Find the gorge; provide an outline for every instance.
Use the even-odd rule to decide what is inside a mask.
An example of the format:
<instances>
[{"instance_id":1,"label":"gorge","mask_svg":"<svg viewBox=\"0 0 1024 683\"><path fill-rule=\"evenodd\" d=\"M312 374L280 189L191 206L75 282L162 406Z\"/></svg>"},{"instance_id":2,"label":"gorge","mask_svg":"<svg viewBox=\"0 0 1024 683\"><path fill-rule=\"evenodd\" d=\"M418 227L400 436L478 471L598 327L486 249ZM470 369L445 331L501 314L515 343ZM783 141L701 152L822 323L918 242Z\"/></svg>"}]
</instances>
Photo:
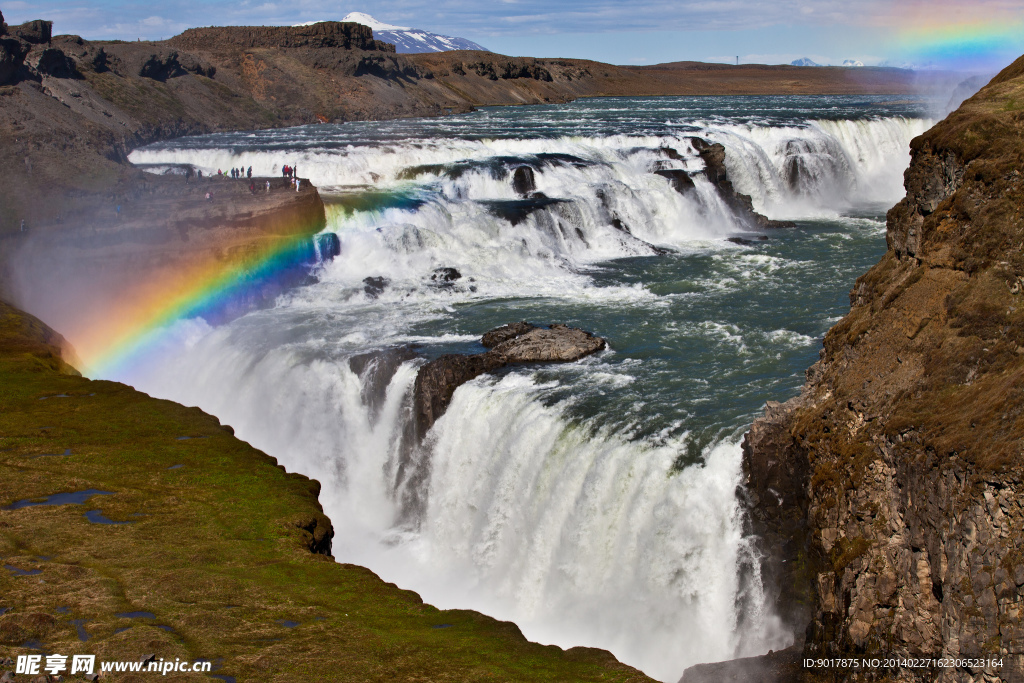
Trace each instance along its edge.
<instances>
[{"instance_id":1,"label":"gorge","mask_svg":"<svg viewBox=\"0 0 1024 683\"><path fill-rule=\"evenodd\" d=\"M520 109L465 110L501 98L535 102L614 92L614 68L595 79L592 65L490 57L474 72L465 54L409 61L342 28L282 29L293 43L277 52L261 30L193 30L163 45L104 45L111 71L96 70L100 47L56 37L81 79L39 72L2 93L29 147L4 153L36 162L22 182L38 187L55 144L31 117L54 106L101 123L65 143L106 174L107 191L88 192L55 178L54 200L35 207L4 201L8 244L22 256L3 271L20 304L68 336L81 357L70 362L100 382L60 375L60 340L31 317L5 306L5 449L6 502L65 488L121 490L104 509L127 526L101 530L146 551L152 571L122 563L118 590L97 598L113 540L86 529L98 566L42 538L69 510L4 510L4 558L13 566L59 567L62 590L94 592L73 605L106 652L155 642L161 653L226 658L225 676L293 675L343 649L360 665L330 675L358 681L363 672L566 680L644 680L605 652L529 645L516 628L461 609L438 611L353 565L329 563L312 550L367 567L443 608L469 608L515 621L532 641L601 647L659 680L675 681L690 664L777 652L747 665L779 669L781 680L816 680L799 659L854 653L1004 655L1004 668L987 672L901 672L924 680L1017 675L1015 407L1019 136L1019 61L935 128L921 104L876 96L598 99ZM107 322L156 302L116 283L101 298L89 284L115 260L138 280L208 254L254 271L294 237L304 244L302 277L247 281L240 303L161 319L130 349L106 354ZM510 320L563 321L606 338L609 346L568 365L496 367L448 393L411 443L417 374L448 354L487 356L479 335ZM14 576L4 578L16 609L0 616L2 643L13 652L35 638L68 649L85 647L51 614L57 603ZM430 98L402 107L443 79L479 87L439 119L323 124L315 121L438 112ZM119 633L113 607L152 610L202 647L141 630ZM372 91L328 111L314 97L335 92L326 82L288 93L288 76L349 78ZM98 414L118 415L107 429L137 434L139 410L159 417L144 439L145 459L105 437ZM278 183L260 198L214 172L240 166ZM175 527L223 518L227 537L211 523L181 554L168 551ZM202 414L103 380L116 380L216 415L263 455ZM161 120L132 89L160 93L176 112ZM279 177L286 162L317 187L294 193ZM183 566L211 598L173 580ZM197 629L198 603L224 634ZM762 404L801 393L769 411L744 434ZM31 235L13 235L19 215L31 216ZM186 185L182 169L203 170L203 184ZM800 385L824 335L824 354ZM258 583L244 581L254 562L262 568ZM250 503L256 485L268 509ZM39 457L66 448L69 460ZM304 660L283 654L299 644Z\"/></svg>"}]
</instances>

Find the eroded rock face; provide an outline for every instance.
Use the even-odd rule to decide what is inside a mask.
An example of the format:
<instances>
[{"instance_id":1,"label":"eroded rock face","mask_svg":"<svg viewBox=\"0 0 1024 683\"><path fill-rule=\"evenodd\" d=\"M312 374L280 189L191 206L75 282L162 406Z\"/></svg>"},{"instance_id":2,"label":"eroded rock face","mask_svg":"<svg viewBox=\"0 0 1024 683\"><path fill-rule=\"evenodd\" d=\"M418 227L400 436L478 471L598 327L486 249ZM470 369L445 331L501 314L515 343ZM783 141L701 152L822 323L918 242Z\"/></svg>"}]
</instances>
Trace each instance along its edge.
<instances>
[{"instance_id":1,"label":"eroded rock face","mask_svg":"<svg viewBox=\"0 0 1024 683\"><path fill-rule=\"evenodd\" d=\"M420 369L414 388L415 412L418 436L422 438L438 418L445 412L458 386L482 374L516 363L545 362L571 362L604 349L607 341L586 331L558 324L545 328L523 322L510 324L490 331L483 336L482 344L490 349L483 354L465 355L446 355L429 362Z\"/></svg>"},{"instance_id":2,"label":"eroded rock face","mask_svg":"<svg viewBox=\"0 0 1024 683\"><path fill-rule=\"evenodd\" d=\"M0 85L5 85L14 81L23 65L24 59L28 52L28 46L24 43L16 39L10 38L0 38Z\"/></svg>"},{"instance_id":3,"label":"eroded rock face","mask_svg":"<svg viewBox=\"0 0 1024 683\"><path fill-rule=\"evenodd\" d=\"M771 555L764 572L775 583L780 611L799 632L803 614L807 624L804 657L832 657L853 654L1002 659L1002 666L976 670L902 669L899 681L1020 680L1024 673L1024 387L1024 221L1024 123L1007 103L1024 96L1024 61L1022 57L952 115L912 143L912 163L904 178L908 196L888 213L887 254L853 287L850 313L826 335L821 360L810 370L800 398L782 406L774 405L753 426L744 446L744 467L753 525ZM819 680L814 672L803 671L803 680ZM840 672L835 680L855 680L854 675Z\"/></svg>"},{"instance_id":4,"label":"eroded rock face","mask_svg":"<svg viewBox=\"0 0 1024 683\"><path fill-rule=\"evenodd\" d=\"M203 60L199 59L192 55L172 50L162 50L148 55L140 55L141 59L136 58L133 70L136 70L138 76L159 81L164 81L191 73L197 75L213 78L217 69Z\"/></svg>"},{"instance_id":5,"label":"eroded rock face","mask_svg":"<svg viewBox=\"0 0 1024 683\"><path fill-rule=\"evenodd\" d=\"M8 27L8 32L12 35L31 44L46 44L50 42L52 37L52 21L34 20L20 25Z\"/></svg>"},{"instance_id":6,"label":"eroded rock face","mask_svg":"<svg viewBox=\"0 0 1024 683\"><path fill-rule=\"evenodd\" d=\"M770 229L792 227L796 225L789 221L778 221L772 220L754 210L752 198L748 195L737 192L729 179L725 162L726 158L725 147L719 143L710 143L700 138L691 138L691 143L705 164L703 175L712 183L719 195L739 220L756 229ZM671 171L659 171L658 173L668 178L676 190L684 194L693 189L692 179L683 180L678 174Z\"/></svg>"},{"instance_id":7,"label":"eroded rock face","mask_svg":"<svg viewBox=\"0 0 1024 683\"><path fill-rule=\"evenodd\" d=\"M81 78L74 61L58 48L46 48L31 53L28 57L27 62L28 66L39 75L51 76L57 78Z\"/></svg>"},{"instance_id":8,"label":"eroded rock face","mask_svg":"<svg viewBox=\"0 0 1024 683\"><path fill-rule=\"evenodd\" d=\"M256 48L333 48L356 49L374 51L395 52L395 45L374 40L371 28L360 24L349 22L320 22L309 26L282 27L248 26L199 28L189 29L169 41L185 49L221 49L231 47Z\"/></svg>"}]
</instances>

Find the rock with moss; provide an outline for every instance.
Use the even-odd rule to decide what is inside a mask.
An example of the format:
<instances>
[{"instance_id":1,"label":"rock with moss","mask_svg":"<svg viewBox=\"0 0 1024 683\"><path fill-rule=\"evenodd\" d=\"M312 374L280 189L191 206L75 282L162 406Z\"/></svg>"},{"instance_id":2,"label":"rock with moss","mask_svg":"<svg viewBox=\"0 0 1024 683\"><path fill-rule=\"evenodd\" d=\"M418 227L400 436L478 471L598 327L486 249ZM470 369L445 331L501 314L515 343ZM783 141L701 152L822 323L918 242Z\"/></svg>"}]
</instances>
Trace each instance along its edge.
<instances>
[{"instance_id":1,"label":"rock with moss","mask_svg":"<svg viewBox=\"0 0 1024 683\"><path fill-rule=\"evenodd\" d=\"M912 162L905 176L907 196L888 213L886 255L852 288L850 313L826 334L821 360L810 371L800 397L784 406L770 405L765 417L755 422L745 443L744 466L753 527L760 533L780 610L796 633L805 634L804 657L833 657L851 654L1000 659L1002 665L984 668L986 680L1018 680L1024 673L1024 460L1024 276L1024 222L1018 209L1024 202L1024 125L1017 102L1024 102L1024 61L1022 57L941 123L912 142ZM900 681L967 680L949 670L907 668L898 672ZM828 672L821 680L853 680L854 673ZM803 680L820 680L814 671L803 671Z\"/></svg>"}]
</instances>

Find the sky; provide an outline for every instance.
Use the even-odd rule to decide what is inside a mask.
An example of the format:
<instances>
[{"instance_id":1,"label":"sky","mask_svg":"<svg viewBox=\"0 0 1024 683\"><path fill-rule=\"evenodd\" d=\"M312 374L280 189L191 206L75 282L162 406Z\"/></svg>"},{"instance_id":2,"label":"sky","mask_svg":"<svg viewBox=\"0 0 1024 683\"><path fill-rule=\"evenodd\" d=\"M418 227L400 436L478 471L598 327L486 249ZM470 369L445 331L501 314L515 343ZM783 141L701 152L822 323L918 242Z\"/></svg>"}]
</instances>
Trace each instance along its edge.
<instances>
[{"instance_id":1,"label":"sky","mask_svg":"<svg viewBox=\"0 0 1024 683\"><path fill-rule=\"evenodd\" d=\"M620 64L648 64L685 60L750 63L788 63L801 57L825 64L839 64L848 59L865 63L981 72L998 70L1024 52L1024 0L773 0L423 0L164 0L158 4L143 0L0 0L0 8L9 24L40 18L53 20L55 33L74 33L89 39L162 39L191 27L217 25L290 25L307 21L338 20L353 10L367 13L384 22L467 38L499 53L535 57L578 57Z\"/></svg>"}]
</instances>

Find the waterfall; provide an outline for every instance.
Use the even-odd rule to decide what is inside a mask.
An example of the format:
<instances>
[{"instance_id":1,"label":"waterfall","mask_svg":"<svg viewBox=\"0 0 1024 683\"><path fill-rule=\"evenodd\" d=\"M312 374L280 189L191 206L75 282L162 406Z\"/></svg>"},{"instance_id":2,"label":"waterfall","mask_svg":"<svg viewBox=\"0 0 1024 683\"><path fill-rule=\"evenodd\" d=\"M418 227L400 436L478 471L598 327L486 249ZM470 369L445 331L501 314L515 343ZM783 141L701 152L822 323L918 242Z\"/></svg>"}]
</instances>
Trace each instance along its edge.
<instances>
[{"instance_id":1,"label":"waterfall","mask_svg":"<svg viewBox=\"0 0 1024 683\"><path fill-rule=\"evenodd\" d=\"M276 305L214 328L200 320L177 321L168 331L160 361L118 378L161 397L201 406L289 468L322 481L321 502L335 526L334 553L339 560L363 565L441 608L470 608L517 623L533 641L602 647L661 681L677 681L686 665L777 650L793 641L769 609L735 492L741 479L739 436L755 408L722 407L736 395L753 402L792 372L796 384L849 285L843 260L883 249L884 224L877 211L853 220L843 215L851 207L876 207L897 197L911 139L930 124L921 118L888 115L835 120L803 115L780 124L729 114L676 125L652 104L658 126L623 125L632 108L606 103L610 132L570 132L553 116L516 135L464 134L435 121L440 133L425 137L368 136L361 144L347 143L341 126L234 136L230 145L204 138L137 149L130 160L151 167L193 164L205 172L251 165L256 175L277 175L285 162L316 184L326 200L329 237L317 242L317 282L279 296ZM421 443L410 431L413 386L419 365L442 352L470 352L487 326L523 319L546 323L570 318L609 338L610 349L570 366L514 368L464 384ZM754 230L735 215L708 174L693 137L723 144L729 180L765 215L814 223L777 239L736 246L724 238ZM785 324L775 298L797 301ZM792 357L800 370L777 368ZM615 345L629 339L628 354Z\"/></svg>"},{"instance_id":2,"label":"waterfall","mask_svg":"<svg viewBox=\"0 0 1024 683\"><path fill-rule=\"evenodd\" d=\"M688 664L754 654L787 645L788 636L764 607L759 585L741 587L742 574L756 572L734 492L740 480L740 448L731 440L709 447L703 462L672 473L682 438L659 444L629 440L587 421L572 420L559 405L544 405L536 377L529 371L481 378L462 387L421 448L429 462L429 477L417 483L428 503L421 517L401 523L402 481L395 475L401 461L416 362L378 354L368 362L302 347L254 348L240 331L219 328L197 342L185 357L170 361L139 382L170 398L199 405L232 425L238 435L323 484L321 502L335 525L334 554L340 561L369 565L386 580L415 589L441 608L471 608L517 623L530 639L569 647L581 644L605 648L660 680L674 681ZM736 600L743 589L754 592L742 605Z\"/></svg>"}]
</instances>

